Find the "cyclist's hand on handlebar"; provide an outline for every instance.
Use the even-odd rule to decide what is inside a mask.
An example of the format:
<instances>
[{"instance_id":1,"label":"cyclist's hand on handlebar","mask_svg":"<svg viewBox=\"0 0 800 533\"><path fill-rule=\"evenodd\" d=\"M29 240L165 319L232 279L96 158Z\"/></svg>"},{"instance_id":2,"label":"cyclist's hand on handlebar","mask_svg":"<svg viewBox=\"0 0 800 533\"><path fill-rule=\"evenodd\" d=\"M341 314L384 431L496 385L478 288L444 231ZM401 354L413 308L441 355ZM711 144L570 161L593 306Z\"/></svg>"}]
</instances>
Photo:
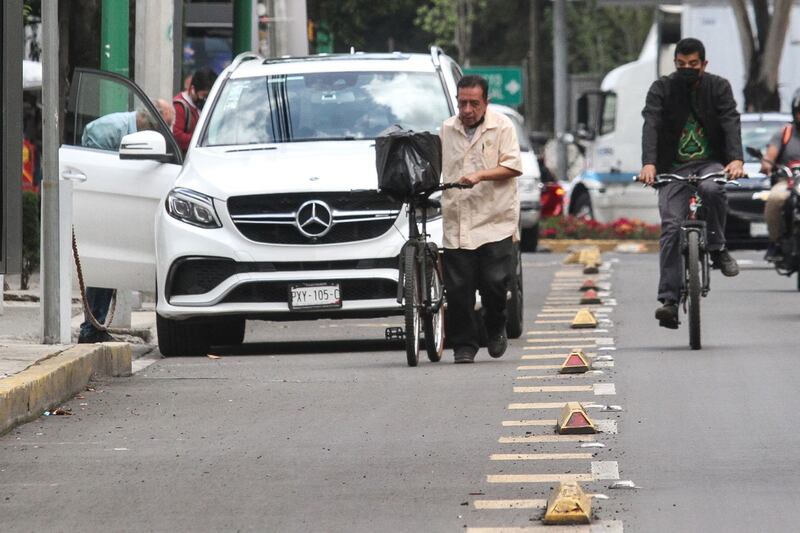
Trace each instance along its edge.
<instances>
[{"instance_id":1,"label":"cyclist's hand on handlebar","mask_svg":"<svg viewBox=\"0 0 800 533\"><path fill-rule=\"evenodd\" d=\"M472 173L462 176L458 181L459 184L471 187L479 183L482 181L481 176L479 172L472 172Z\"/></svg>"},{"instance_id":2,"label":"cyclist's hand on handlebar","mask_svg":"<svg viewBox=\"0 0 800 533\"><path fill-rule=\"evenodd\" d=\"M743 161L739 160L734 160L729 163L723 170L727 175L727 180L734 180L746 177L743 165Z\"/></svg>"},{"instance_id":3,"label":"cyclist's hand on handlebar","mask_svg":"<svg viewBox=\"0 0 800 533\"><path fill-rule=\"evenodd\" d=\"M655 183L656 171L655 165L647 164L642 167L639 177L638 176L638 181L642 182L646 185L651 186Z\"/></svg>"}]
</instances>

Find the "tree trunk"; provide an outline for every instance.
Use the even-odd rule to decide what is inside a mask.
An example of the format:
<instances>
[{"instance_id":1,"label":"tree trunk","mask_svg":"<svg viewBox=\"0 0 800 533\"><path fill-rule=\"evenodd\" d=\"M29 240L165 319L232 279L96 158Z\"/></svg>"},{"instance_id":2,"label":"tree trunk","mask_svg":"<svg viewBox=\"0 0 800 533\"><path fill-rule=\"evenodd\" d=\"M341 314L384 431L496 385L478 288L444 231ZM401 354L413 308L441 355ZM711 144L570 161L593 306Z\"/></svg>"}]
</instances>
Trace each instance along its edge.
<instances>
[{"instance_id":1,"label":"tree trunk","mask_svg":"<svg viewBox=\"0 0 800 533\"><path fill-rule=\"evenodd\" d=\"M542 0L529 0L529 21L528 78L528 98L525 108L529 126L532 131L537 131L541 129L541 89L542 85L541 58L541 44L540 27L542 23Z\"/></svg>"}]
</instances>

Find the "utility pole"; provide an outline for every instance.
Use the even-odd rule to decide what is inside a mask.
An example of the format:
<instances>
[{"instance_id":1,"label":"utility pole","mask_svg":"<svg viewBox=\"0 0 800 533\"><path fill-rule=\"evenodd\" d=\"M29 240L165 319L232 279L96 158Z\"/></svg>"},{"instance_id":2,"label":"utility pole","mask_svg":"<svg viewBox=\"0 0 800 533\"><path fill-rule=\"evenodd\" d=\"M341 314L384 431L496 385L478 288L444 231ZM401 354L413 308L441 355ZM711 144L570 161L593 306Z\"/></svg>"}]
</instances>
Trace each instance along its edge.
<instances>
[{"instance_id":1,"label":"utility pole","mask_svg":"<svg viewBox=\"0 0 800 533\"><path fill-rule=\"evenodd\" d=\"M558 149L557 166L557 179L566 180L567 165L566 154L566 147L564 143L564 137L567 128L568 100L567 84L568 64L566 25L565 0L553 0L553 37L554 59L554 126Z\"/></svg>"},{"instance_id":2,"label":"utility pole","mask_svg":"<svg viewBox=\"0 0 800 533\"><path fill-rule=\"evenodd\" d=\"M61 225L62 220L71 220L71 203L64 196L69 187L60 186L58 153L60 142L59 107L59 39L58 0L42 1L43 81L42 85L43 101L43 160L41 242L41 291L42 343L47 344L68 344L71 340L70 320L71 302L71 258L68 252L70 225Z\"/></svg>"},{"instance_id":3,"label":"utility pole","mask_svg":"<svg viewBox=\"0 0 800 533\"><path fill-rule=\"evenodd\" d=\"M284 55L299 56L308 56L308 41L306 0L274 0L275 17L277 22L276 26L277 58Z\"/></svg>"},{"instance_id":4,"label":"utility pole","mask_svg":"<svg viewBox=\"0 0 800 533\"><path fill-rule=\"evenodd\" d=\"M233 24L234 28L233 35L233 48L234 56L244 52L254 51L253 42L254 0L233 0Z\"/></svg>"},{"instance_id":5,"label":"utility pole","mask_svg":"<svg viewBox=\"0 0 800 533\"><path fill-rule=\"evenodd\" d=\"M175 2L160 0L136 0L135 27L135 51L134 80L150 98L163 98L169 101L174 93L175 85L174 53L175 27L179 33L181 28L175 24ZM124 37L127 41L129 31L127 24L124 30ZM124 59L125 68L129 68L127 54ZM121 12L119 18L122 23Z\"/></svg>"}]
</instances>

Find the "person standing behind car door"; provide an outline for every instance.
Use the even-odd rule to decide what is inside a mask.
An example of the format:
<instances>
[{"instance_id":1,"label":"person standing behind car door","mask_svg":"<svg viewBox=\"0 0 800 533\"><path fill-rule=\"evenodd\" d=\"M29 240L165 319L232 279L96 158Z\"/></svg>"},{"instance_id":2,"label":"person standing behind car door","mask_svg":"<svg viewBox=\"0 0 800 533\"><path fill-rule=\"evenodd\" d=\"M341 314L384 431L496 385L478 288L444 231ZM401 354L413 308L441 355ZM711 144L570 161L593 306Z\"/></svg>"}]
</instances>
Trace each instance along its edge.
<instances>
[{"instance_id":1,"label":"person standing behind car door","mask_svg":"<svg viewBox=\"0 0 800 533\"><path fill-rule=\"evenodd\" d=\"M118 151L124 136L139 131L150 130L159 131L158 121L145 109L140 109L136 111L111 113L98 118L87 124L82 134L81 145L86 147L109 151ZM89 312L100 325L105 322L115 289L87 286L85 293L86 303L89 311L84 310L85 319L80 327L78 343L89 343L106 342L116 340L104 329L98 329L90 317ZM159 99L153 102L162 118L171 130L175 118L174 109L167 100Z\"/></svg>"},{"instance_id":2,"label":"person standing behind car door","mask_svg":"<svg viewBox=\"0 0 800 533\"><path fill-rule=\"evenodd\" d=\"M462 78L457 85L458 114L444 121L441 130L443 161L443 182L448 183L456 182L473 187L469 189L448 189L443 193L442 202L445 289L447 293L449 319L454 326L449 333L456 363L472 363L479 347L477 316L474 311L476 289L480 291L488 336L488 352L494 358L502 356L507 346L506 323L506 292L512 269L513 238L519 223L519 200L515 178L522 173L519 145L514 126L505 115L488 110L488 83L480 76L469 75Z\"/></svg>"},{"instance_id":3,"label":"person standing behind car door","mask_svg":"<svg viewBox=\"0 0 800 533\"><path fill-rule=\"evenodd\" d=\"M197 70L193 75L188 89L177 94L173 99L173 103L175 110L175 120L172 130L175 138L181 150L185 154L198 121L200 112L217 77L216 73L207 66Z\"/></svg>"}]
</instances>

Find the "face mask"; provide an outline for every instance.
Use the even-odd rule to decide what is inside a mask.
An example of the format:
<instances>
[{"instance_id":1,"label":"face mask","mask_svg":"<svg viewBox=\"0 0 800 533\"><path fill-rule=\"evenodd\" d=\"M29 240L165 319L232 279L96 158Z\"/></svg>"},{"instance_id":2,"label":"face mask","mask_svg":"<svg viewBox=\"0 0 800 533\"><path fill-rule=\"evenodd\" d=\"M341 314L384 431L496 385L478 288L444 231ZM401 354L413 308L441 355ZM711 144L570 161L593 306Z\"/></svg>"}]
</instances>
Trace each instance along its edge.
<instances>
[{"instance_id":1,"label":"face mask","mask_svg":"<svg viewBox=\"0 0 800 533\"><path fill-rule=\"evenodd\" d=\"M206 99L198 99L195 103L198 109L202 110L206 101Z\"/></svg>"},{"instance_id":2,"label":"face mask","mask_svg":"<svg viewBox=\"0 0 800 533\"><path fill-rule=\"evenodd\" d=\"M679 79L689 86L693 85L699 80L700 76L700 70L692 68L678 68L676 71Z\"/></svg>"}]
</instances>

